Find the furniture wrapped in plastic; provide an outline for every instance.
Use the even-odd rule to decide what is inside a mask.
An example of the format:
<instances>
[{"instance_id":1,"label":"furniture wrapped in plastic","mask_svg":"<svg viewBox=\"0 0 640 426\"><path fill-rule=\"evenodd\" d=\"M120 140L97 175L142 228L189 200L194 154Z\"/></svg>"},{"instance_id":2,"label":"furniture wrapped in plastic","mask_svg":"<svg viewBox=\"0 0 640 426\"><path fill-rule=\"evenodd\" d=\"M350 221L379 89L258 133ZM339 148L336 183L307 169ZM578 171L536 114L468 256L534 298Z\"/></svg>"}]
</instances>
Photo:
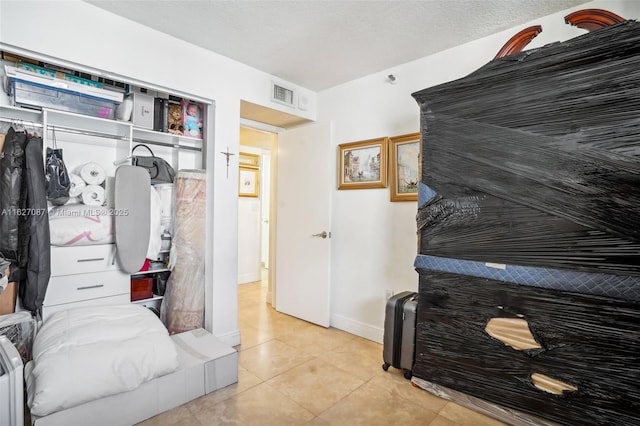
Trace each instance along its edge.
<instances>
[{"instance_id":1,"label":"furniture wrapped in plastic","mask_svg":"<svg viewBox=\"0 0 640 426\"><path fill-rule=\"evenodd\" d=\"M626 21L569 40L494 60L467 77L413 93L421 108L422 150L421 205L418 214L420 254L451 258L640 276L640 123L637 119L640 101L640 22Z\"/></svg>"},{"instance_id":2,"label":"furniture wrapped in plastic","mask_svg":"<svg viewBox=\"0 0 640 426\"><path fill-rule=\"evenodd\" d=\"M637 116L640 104L640 23L626 21L568 40L497 59L464 78L412 94L421 107L422 166L417 223L421 242L415 264L420 280L414 377L497 405L563 424L640 424L640 393L638 389L640 341L640 126Z\"/></svg>"},{"instance_id":3,"label":"furniture wrapped in plastic","mask_svg":"<svg viewBox=\"0 0 640 426\"><path fill-rule=\"evenodd\" d=\"M640 372L638 357L640 353L640 303L509 283L479 277L419 269L420 277L416 339L416 358L413 371L414 376L490 402L563 424L600 425L605 424L638 424L640 412L640 389L637 383ZM496 318L525 320L529 334L536 344L520 350L511 340L523 341L528 334L522 331L510 333L503 327L503 333L495 333L488 329L491 320ZM544 387L537 377L548 377L565 385L553 387Z\"/></svg>"},{"instance_id":4,"label":"furniture wrapped in plastic","mask_svg":"<svg viewBox=\"0 0 640 426\"><path fill-rule=\"evenodd\" d=\"M174 234L172 240L171 258L172 272L167 282L164 299L161 308L161 317L171 334L178 333L204 327L204 274L205 262L204 255L206 199L206 175L204 171L192 170L179 170L174 184L175 202L175 218L173 222Z\"/></svg>"}]
</instances>

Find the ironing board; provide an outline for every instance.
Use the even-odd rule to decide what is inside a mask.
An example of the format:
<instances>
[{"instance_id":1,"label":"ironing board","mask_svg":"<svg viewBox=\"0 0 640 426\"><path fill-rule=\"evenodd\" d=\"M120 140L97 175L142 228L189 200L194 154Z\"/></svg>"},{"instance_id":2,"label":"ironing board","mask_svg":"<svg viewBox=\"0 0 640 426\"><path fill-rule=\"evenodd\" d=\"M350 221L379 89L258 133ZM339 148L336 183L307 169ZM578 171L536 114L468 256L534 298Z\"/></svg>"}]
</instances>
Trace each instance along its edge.
<instances>
[{"instance_id":1,"label":"ironing board","mask_svg":"<svg viewBox=\"0 0 640 426\"><path fill-rule=\"evenodd\" d=\"M115 170L115 238L118 259L122 270L128 273L134 273L139 271L144 262L149 244L150 230L149 224L150 216L150 178L148 172L143 168L135 166L124 165Z\"/></svg>"}]
</instances>

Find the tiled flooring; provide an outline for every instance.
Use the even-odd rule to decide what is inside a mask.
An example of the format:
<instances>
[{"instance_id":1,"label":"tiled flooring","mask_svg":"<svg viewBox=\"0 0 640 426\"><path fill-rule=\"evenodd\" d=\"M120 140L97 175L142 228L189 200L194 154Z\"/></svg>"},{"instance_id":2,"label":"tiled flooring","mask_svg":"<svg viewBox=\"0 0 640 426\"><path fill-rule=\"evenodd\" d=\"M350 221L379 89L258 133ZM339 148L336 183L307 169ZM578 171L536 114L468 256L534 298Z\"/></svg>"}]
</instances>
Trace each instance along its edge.
<instances>
[{"instance_id":1,"label":"tiled flooring","mask_svg":"<svg viewBox=\"0 0 640 426\"><path fill-rule=\"evenodd\" d=\"M266 303L266 286L258 282L239 286L239 320L243 341L239 348L239 382L143 422L144 426L163 425L399 425L451 426L455 425L496 426L502 423L453 403L439 398L411 384L400 372L391 368L386 373L382 369L382 345L333 328L326 329L277 312Z\"/></svg>"}]
</instances>

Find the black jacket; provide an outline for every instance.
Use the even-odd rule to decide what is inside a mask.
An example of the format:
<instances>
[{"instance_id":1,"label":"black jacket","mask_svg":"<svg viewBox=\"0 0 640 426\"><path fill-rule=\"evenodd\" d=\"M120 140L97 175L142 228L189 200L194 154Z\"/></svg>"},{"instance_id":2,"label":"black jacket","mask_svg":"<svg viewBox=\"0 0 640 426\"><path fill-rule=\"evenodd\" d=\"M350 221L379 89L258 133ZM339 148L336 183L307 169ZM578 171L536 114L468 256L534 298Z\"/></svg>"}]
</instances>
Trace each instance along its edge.
<instances>
[{"instance_id":1,"label":"black jacket","mask_svg":"<svg viewBox=\"0 0 640 426\"><path fill-rule=\"evenodd\" d=\"M2 158L0 160L0 255L12 262L9 280L19 282L19 290L22 306L33 312L41 309L50 276L50 241L43 159L42 138L30 136L10 128L6 135Z\"/></svg>"}]
</instances>

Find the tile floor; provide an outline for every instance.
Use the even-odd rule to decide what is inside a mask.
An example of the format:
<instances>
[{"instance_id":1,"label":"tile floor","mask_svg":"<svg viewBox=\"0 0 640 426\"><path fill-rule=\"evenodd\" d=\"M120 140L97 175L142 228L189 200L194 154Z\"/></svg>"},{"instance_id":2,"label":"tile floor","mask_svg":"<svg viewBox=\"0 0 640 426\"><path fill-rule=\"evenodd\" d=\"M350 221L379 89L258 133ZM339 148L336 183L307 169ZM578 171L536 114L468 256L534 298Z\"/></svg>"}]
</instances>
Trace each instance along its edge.
<instances>
[{"instance_id":1,"label":"tile floor","mask_svg":"<svg viewBox=\"0 0 640 426\"><path fill-rule=\"evenodd\" d=\"M239 379L238 383L200 398L143 422L143 426L166 425L382 425L413 425L450 426L454 425L497 426L500 422L438 397L412 385L399 371L392 368L387 373L382 370L382 345L333 328L326 329L277 312L266 303L266 286L259 282L239 286L239 318L242 340L239 350Z\"/></svg>"}]
</instances>

